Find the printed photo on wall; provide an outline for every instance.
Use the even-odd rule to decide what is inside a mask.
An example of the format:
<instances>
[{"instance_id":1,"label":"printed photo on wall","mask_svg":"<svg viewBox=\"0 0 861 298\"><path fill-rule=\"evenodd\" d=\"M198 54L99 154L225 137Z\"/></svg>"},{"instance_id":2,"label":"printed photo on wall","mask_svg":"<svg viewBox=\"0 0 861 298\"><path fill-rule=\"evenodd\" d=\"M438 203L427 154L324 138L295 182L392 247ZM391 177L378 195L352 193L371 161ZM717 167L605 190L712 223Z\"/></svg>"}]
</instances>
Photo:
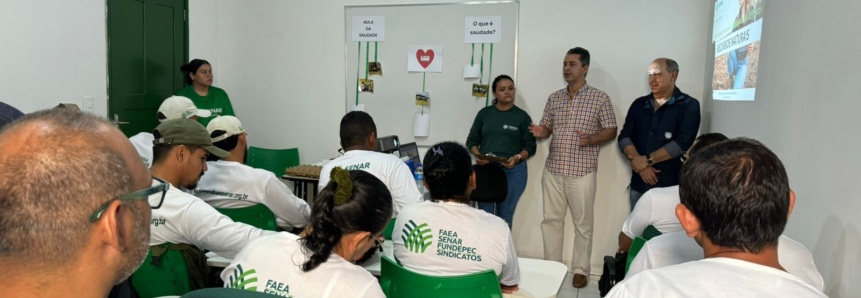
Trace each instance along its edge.
<instances>
[{"instance_id":1,"label":"printed photo on wall","mask_svg":"<svg viewBox=\"0 0 861 298\"><path fill-rule=\"evenodd\" d=\"M472 91L472 95L476 97L486 97L488 92L489 86L485 84L473 84Z\"/></svg>"},{"instance_id":2,"label":"printed photo on wall","mask_svg":"<svg viewBox=\"0 0 861 298\"><path fill-rule=\"evenodd\" d=\"M366 92L373 93L374 91L374 84L373 80L365 79L360 79L359 82L359 87L358 91L361 92Z\"/></svg>"},{"instance_id":3,"label":"printed photo on wall","mask_svg":"<svg viewBox=\"0 0 861 298\"><path fill-rule=\"evenodd\" d=\"M430 96L429 92L416 92L415 101L416 99L416 105L420 105L425 106L429 105L429 102Z\"/></svg>"},{"instance_id":4,"label":"printed photo on wall","mask_svg":"<svg viewBox=\"0 0 861 298\"><path fill-rule=\"evenodd\" d=\"M379 75L379 76L383 75L381 63L379 62L368 62L367 68L368 66L369 75Z\"/></svg>"}]
</instances>

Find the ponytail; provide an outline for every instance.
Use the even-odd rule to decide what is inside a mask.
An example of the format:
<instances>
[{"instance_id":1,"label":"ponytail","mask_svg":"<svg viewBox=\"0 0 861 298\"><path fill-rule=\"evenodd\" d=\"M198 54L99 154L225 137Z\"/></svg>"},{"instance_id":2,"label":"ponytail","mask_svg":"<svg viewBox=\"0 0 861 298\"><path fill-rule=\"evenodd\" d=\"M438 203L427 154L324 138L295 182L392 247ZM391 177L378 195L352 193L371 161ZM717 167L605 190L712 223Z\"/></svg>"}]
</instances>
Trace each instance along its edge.
<instances>
[{"instance_id":1,"label":"ponytail","mask_svg":"<svg viewBox=\"0 0 861 298\"><path fill-rule=\"evenodd\" d=\"M367 231L375 235L383 230L389 222L392 212L392 197L386 186L374 176L363 171L349 171L338 168L334 168L330 174L331 180L321 192L314 204L311 215L309 231L301 240L308 259L302 266L303 271L307 272L315 269L328 260L333 250L340 243L342 236L355 232Z\"/></svg>"}]
</instances>

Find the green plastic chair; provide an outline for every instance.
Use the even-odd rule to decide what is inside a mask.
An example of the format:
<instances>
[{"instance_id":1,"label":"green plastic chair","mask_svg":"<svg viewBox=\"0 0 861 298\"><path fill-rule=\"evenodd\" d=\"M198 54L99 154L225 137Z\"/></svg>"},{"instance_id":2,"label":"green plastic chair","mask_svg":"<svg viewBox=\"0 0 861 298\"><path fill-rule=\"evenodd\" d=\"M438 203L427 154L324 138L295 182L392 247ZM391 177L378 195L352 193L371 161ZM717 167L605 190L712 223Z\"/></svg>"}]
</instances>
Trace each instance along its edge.
<instances>
[{"instance_id":1,"label":"green plastic chair","mask_svg":"<svg viewBox=\"0 0 861 298\"><path fill-rule=\"evenodd\" d=\"M502 294L498 279L494 270L488 270L473 274L460 276L446 277L429 276L413 272L397 264L386 256L381 256L381 273L380 284L385 295L389 298L428 298L435 297L458 298L501 298Z\"/></svg>"},{"instance_id":2,"label":"green plastic chair","mask_svg":"<svg viewBox=\"0 0 861 298\"><path fill-rule=\"evenodd\" d=\"M629 270L631 264L636 256L642 248L643 247L647 240L642 237L636 237L633 241L628 253L625 270L626 274Z\"/></svg>"},{"instance_id":3,"label":"green plastic chair","mask_svg":"<svg viewBox=\"0 0 861 298\"><path fill-rule=\"evenodd\" d=\"M658 229L651 225L650 225L648 226L647 226L643 233L642 237L646 240L649 240L655 237L662 235L662 234Z\"/></svg>"},{"instance_id":4,"label":"green plastic chair","mask_svg":"<svg viewBox=\"0 0 861 298\"><path fill-rule=\"evenodd\" d=\"M161 263L160 266L152 265L152 251L149 252L144 262L133 274L131 278L132 285L140 298L149 298L165 296L178 296L187 293L191 290L191 281L185 259L179 251L167 249L162 255L160 259Z\"/></svg>"},{"instance_id":5,"label":"green plastic chair","mask_svg":"<svg viewBox=\"0 0 861 298\"><path fill-rule=\"evenodd\" d=\"M253 206L248 207L231 209L223 208L215 208L216 210L232 219L233 221L247 224L263 230L274 231L278 231L275 217L271 210L263 204L258 204Z\"/></svg>"},{"instance_id":6,"label":"green plastic chair","mask_svg":"<svg viewBox=\"0 0 861 298\"><path fill-rule=\"evenodd\" d=\"M383 235L386 240L392 240L392 237L395 224L396 220L394 217L393 219L391 219L389 223L383 232Z\"/></svg>"},{"instance_id":7,"label":"green plastic chair","mask_svg":"<svg viewBox=\"0 0 861 298\"><path fill-rule=\"evenodd\" d=\"M228 288L207 288L193 291L181 296L181 298L267 298L278 297L276 295L260 292L247 290Z\"/></svg>"},{"instance_id":8,"label":"green plastic chair","mask_svg":"<svg viewBox=\"0 0 861 298\"><path fill-rule=\"evenodd\" d=\"M285 174L285 170L290 167L298 166L300 162L298 148L284 149L268 149L256 147L249 147L247 165L254 168L264 169L273 173L278 177L280 177Z\"/></svg>"}]
</instances>

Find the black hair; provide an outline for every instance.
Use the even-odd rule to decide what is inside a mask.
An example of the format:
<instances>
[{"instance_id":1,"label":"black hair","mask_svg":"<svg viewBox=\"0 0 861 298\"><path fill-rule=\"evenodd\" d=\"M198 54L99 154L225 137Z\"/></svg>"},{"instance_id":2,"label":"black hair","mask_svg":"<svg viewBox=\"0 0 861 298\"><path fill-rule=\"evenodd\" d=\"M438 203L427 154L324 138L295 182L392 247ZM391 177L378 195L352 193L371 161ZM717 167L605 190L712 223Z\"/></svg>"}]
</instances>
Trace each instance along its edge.
<instances>
[{"instance_id":1,"label":"black hair","mask_svg":"<svg viewBox=\"0 0 861 298\"><path fill-rule=\"evenodd\" d=\"M757 141L744 138L736 138L709 146L692 156L683 166L680 176L680 199L682 204L689 209L700 222L702 230L707 238L715 245L726 248L739 249L756 254L768 247L776 246L787 222L790 205L790 191L787 174L781 161L772 151Z\"/></svg>"},{"instance_id":2,"label":"black hair","mask_svg":"<svg viewBox=\"0 0 861 298\"><path fill-rule=\"evenodd\" d=\"M152 148L153 150L153 156L152 165L160 164L168 157L170 152L176 147L180 145L184 146L191 152L197 151L197 149L202 148L201 146L178 144L174 145L175 144L154 144ZM154 139L158 139L161 138L161 135L156 129L153 133Z\"/></svg>"},{"instance_id":3,"label":"black hair","mask_svg":"<svg viewBox=\"0 0 861 298\"><path fill-rule=\"evenodd\" d=\"M431 147L426 153L423 160L423 169L425 182L427 183L431 196L432 201L455 200L466 203L469 201L468 188L469 181L473 172L472 161L470 155L465 147L455 142L442 142Z\"/></svg>"},{"instance_id":4,"label":"black hair","mask_svg":"<svg viewBox=\"0 0 861 298\"><path fill-rule=\"evenodd\" d=\"M494 93L496 92L496 88L498 84L501 80L506 79L512 82L513 83L514 82L512 78L510 76L506 75L503 74L498 76L493 80L491 89ZM498 103L498 99L496 98L495 97L492 103L494 105Z\"/></svg>"},{"instance_id":5,"label":"black hair","mask_svg":"<svg viewBox=\"0 0 861 298\"><path fill-rule=\"evenodd\" d=\"M728 140L728 137L720 133L706 133L702 134L696 138L694 144L687 150L688 156L692 156L703 149L711 145L715 144L719 142Z\"/></svg>"},{"instance_id":6,"label":"black hair","mask_svg":"<svg viewBox=\"0 0 861 298\"><path fill-rule=\"evenodd\" d=\"M212 65L208 61L201 59L193 59L187 64L181 65L180 69L183 73L185 77L185 81L186 85L192 85L192 80L189 74L195 74L201 66L206 65Z\"/></svg>"},{"instance_id":7,"label":"black hair","mask_svg":"<svg viewBox=\"0 0 861 298\"><path fill-rule=\"evenodd\" d=\"M569 49L566 55L579 55L579 60L580 62L584 67L590 65L590 55L589 51L581 47L577 47Z\"/></svg>"},{"instance_id":8,"label":"black hair","mask_svg":"<svg viewBox=\"0 0 861 298\"><path fill-rule=\"evenodd\" d=\"M239 135L241 134L237 134L226 138L220 141L212 143L214 146L221 149L229 152L235 149L239 142ZM223 135L228 132L221 130L214 130L210 135L211 138L215 138ZM207 161L216 161L222 159L212 154L210 154L207 159Z\"/></svg>"},{"instance_id":9,"label":"black hair","mask_svg":"<svg viewBox=\"0 0 861 298\"><path fill-rule=\"evenodd\" d=\"M365 112L359 111L353 111L344 115L340 123L340 140L341 146L345 149L352 146L361 145L365 144L368 137L372 133L376 134L377 132L376 126L371 116Z\"/></svg>"},{"instance_id":10,"label":"black hair","mask_svg":"<svg viewBox=\"0 0 861 298\"><path fill-rule=\"evenodd\" d=\"M312 254L302 266L303 271L307 272L316 268L321 264L327 261L333 250L339 243L343 235L355 232L365 231L375 235L382 232L388 224L391 218L393 210L391 194L385 184L373 175L360 170L349 171L353 186L350 197L344 204L335 205L335 195L339 183L333 178L323 189L315 200L311 213L309 231L301 240L305 251Z\"/></svg>"}]
</instances>

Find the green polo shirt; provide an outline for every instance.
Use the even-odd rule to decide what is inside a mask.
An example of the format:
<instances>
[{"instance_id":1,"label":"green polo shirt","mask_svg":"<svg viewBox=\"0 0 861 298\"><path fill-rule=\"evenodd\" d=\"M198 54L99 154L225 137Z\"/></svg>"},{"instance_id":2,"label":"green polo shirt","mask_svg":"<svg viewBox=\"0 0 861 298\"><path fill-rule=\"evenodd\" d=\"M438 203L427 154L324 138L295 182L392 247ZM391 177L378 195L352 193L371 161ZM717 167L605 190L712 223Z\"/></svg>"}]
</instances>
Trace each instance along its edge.
<instances>
[{"instance_id":1,"label":"green polo shirt","mask_svg":"<svg viewBox=\"0 0 861 298\"><path fill-rule=\"evenodd\" d=\"M466 143L467 149L478 145L480 153L485 154L492 153L497 156L508 158L525 150L532 156L535 154L536 146L536 139L529 131L528 127L532 122L531 117L524 111L516 106L506 111L501 111L494 105L483 108L479 111L470 130Z\"/></svg>"},{"instance_id":2,"label":"green polo shirt","mask_svg":"<svg viewBox=\"0 0 861 298\"><path fill-rule=\"evenodd\" d=\"M217 116L224 115L235 116L235 114L228 96L224 90L210 85L208 94L205 96L199 96L191 84L180 89L176 93L177 96L183 96L192 100L192 101L198 109L205 109L212 112L212 116L208 118L199 117L197 121L205 126L213 119Z\"/></svg>"}]
</instances>

